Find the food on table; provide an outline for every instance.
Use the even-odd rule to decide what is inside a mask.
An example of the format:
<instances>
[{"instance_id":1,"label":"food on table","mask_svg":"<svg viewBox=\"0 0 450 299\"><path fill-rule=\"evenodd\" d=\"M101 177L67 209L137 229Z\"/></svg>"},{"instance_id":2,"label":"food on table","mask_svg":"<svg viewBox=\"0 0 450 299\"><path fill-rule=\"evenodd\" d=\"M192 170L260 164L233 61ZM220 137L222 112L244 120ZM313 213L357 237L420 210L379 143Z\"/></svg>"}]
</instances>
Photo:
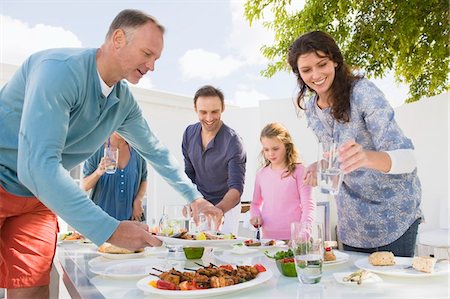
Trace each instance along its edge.
<instances>
[{"instance_id":1,"label":"food on table","mask_svg":"<svg viewBox=\"0 0 450 299\"><path fill-rule=\"evenodd\" d=\"M61 235L60 240L68 241L81 240L85 239L85 237L81 234L77 232L73 232L71 231L66 233L65 233Z\"/></svg>"},{"instance_id":2,"label":"food on table","mask_svg":"<svg viewBox=\"0 0 450 299\"><path fill-rule=\"evenodd\" d=\"M187 259L200 259L203 255L204 251L204 247L183 247L183 250Z\"/></svg>"},{"instance_id":3,"label":"food on table","mask_svg":"<svg viewBox=\"0 0 450 299\"><path fill-rule=\"evenodd\" d=\"M248 239L250 240L245 240L244 243L244 245L249 246L261 246L261 242L252 240L253 239Z\"/></svg>"},{"instance_id":4,"label":"food on table","mask_svg":"<svg viewBox=\"0 0 450 299\"><path fill-rule=\"evenodd\" d=\"M264 243L259 242L261 241L256 241L252 239L249 239L244 241L244 245L249 246L272 246L276 245L276 241L274 240L270 240Z\"/></svg>"},{"instance_id":5,"label":"food on table","mask_svg":"<svg viewBox=\"0 0 450 299\"><path fill-rule=\"evenodd\" d=\"M363 269L361 269L354 272L349 275L344 277L343 280L345 282L356 282L359 286L363 281L363 280L368 278L371 276L371 272L368 271Z\"/></svg>"},{"instance_id":6,"label":"food on table","mask_svg":"<svg viewBox=\"0 0 450 299\"><path fill-rule=\"evenodd\" d=\"M143 252L144 250L145 249L140 249L133 251L113 245L108 243L103 243L98 249L99 252L113 254L127 254Z\"/></svg>"},{"instance_id":7,"label":"food on table","mask_svg":"<svg viewBox=\"0 0 450 299\"><path fill-rule=\"evenodd\" d=\"M420 256L418 257L414 257L412 263L412 267L417 270L423 272L428 273L432 273L434 269L434 267L436 263L436 259L432 257L426 256Z\"/></svg>"},{"instance_id":8,"label":"food on table","mask_svg":"<svg viewBox=\"0 0 450 299\"><path fill-rule=\"evenodd\" d=\"M154 280L149 282L149 285L159 289L170 290L179 290L183 291L188 290L194 290L216 288L225 287L249 281L257 277L259 273L266 271L265 267L259 263L253 266L246 265L244 266L238 266L226 265L216 266L211 264L207 267L203 267L194 271L188 271L182 272L178 271L173 268L169 271L163 272L158 275L159 280Z\"/></svg>"},{"instance_id":9,"label":"food on table","mask_svg":"<svg viewBox=\"0 0 450 299\"><path fill-rule=\"evenodd\" d=\"M171 237L176 238L188 240L227 240L236 239L236 236L233 234L222 234L218 233L217 235L211 234L207 232L201 232L194 234L187 232L183 232L176 234L171 236Z\"/></svg>"},{"instance_id":10,"label":"food on table","mask_svg":"<svg viewBox=\"0 0 450 299\"><path fill-rule=\"evenodd\" d=\"M336 257L331 247L327 247L325 248L324 257L324 261L335 261L336 259Z\"/></svg>"},{"instance_id":11,"label":"food on table","mask_svg":"<svg viewBox=\"0 0 450 299\"><path fill-rule=\"evenodd\" d=\"M388 266L395 265L395 258L393 253L392 252L384 251L378 251L380 252L375 252L370 255L369 258L369 263L373 265L374 266Z\"/></svg>"}]
</instances>

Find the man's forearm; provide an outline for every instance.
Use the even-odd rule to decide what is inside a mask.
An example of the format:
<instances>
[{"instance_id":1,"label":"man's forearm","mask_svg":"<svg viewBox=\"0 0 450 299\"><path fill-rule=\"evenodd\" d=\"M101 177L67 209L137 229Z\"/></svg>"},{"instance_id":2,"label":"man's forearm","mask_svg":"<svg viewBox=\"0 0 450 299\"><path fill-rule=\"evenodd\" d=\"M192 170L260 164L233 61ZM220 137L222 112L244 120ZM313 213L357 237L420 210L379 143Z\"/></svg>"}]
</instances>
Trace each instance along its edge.
<instances>
[{"instance_id":1,"label":"man's forearm","mask_svg":"<svg viewBox=\"0 0 450 299\"><path fill-rule=\"evenodd\" d=\"M236 189L231 188L228 192L227 192L223 198L215 207L219 208L225 213L227 212L236 206L240 201L240 196L241 196L240 192Z\"/></svg>"}]
</instances>

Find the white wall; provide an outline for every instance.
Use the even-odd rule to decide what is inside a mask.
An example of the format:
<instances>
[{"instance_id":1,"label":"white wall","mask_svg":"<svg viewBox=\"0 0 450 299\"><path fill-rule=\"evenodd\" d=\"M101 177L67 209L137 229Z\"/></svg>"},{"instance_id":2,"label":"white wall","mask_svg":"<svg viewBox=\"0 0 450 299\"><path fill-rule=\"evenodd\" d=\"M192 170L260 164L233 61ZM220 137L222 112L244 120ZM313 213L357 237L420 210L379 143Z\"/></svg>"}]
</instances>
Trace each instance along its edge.
<instances>
[{"instance_id":1,"label":"white wall","mask_svg":"<svg viewBox=\"0 0 450 299\"><path fill-rule=\"evenodd\" d=\"M450 200L449 191L449 92L437 96L401 106L396 109L396 117L398 122L406 135L412 139L414 143L418 166L418 173L422 186L422 209L425 215L425 222L420 226L420 230L427 230L439 227L439 200Z\"/></svg>"}]
</instances>

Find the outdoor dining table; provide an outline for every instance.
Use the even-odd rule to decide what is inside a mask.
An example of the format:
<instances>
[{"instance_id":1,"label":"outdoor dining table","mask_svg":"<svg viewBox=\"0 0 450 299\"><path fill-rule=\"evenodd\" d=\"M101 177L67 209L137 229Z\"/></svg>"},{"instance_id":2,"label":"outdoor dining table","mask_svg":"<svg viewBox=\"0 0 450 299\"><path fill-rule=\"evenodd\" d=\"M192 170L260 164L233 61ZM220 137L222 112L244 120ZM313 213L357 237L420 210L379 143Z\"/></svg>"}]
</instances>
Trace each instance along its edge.
<instances>
[{"instance_id":1,"label":"outdoor dining table","mask_svg":"<svg viewBox=\"0 0 450 299\"><path fill-rule=\"evenodd\" d=\"M300 283L296 277L286 277L281 275L277 269L274 261L261 254L252 255L247 261L262 264L273 273L272 277L267 281L249 288L216 297L219 298L236 298L251 299L274 298L363 298L449 298L450 277L449 273L440 276L420 277L402 277L387 275L378 275L383 281L373 284L347 285L337 282L333 273L353 272L359 269L353 264L357 260L368 257L368 254L346 252L349 257L347 261L339 264L324 265L322 279L318 284L307 285ZM90 268L90 261L100 257L95 244L71 243L63 243L57 245L57 252L55 256L55 265L58 273L72 298L165 298L158 295L146 293L138 288L136 284L142 278L118 278L99 275L92 272ZM218 255L213 252L228 252L225 248L219 250L210 248L199 261L205 265L211 262L219 265L225 263L217 259ZM159 249L159 258L164 261L168 260L163 249ZM151 253L134 261L156 258ZM179 291L184 293L190 291ZM183 297L188 295L183 293Z\"/></svg>"}]
</instances>

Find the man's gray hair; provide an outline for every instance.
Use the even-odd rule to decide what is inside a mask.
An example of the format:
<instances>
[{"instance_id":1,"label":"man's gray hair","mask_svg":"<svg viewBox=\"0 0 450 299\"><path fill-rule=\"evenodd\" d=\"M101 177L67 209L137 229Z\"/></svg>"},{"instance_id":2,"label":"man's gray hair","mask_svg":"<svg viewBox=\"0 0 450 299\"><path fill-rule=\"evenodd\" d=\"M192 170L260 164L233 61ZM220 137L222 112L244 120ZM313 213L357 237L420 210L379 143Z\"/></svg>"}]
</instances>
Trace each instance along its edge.
<instances>
[{"instance_id":1,"label":"man's gray hair","mask_svg":"<svg viewBox=\"0 0 450 299\"><path fill-rule=\"evenodd\" d=\"M140 27L150 22L154 23L164 35L165 29L154 17L143 12L139 10L130 9L123 10L115 17L110 26L107 34L106 39L110 38L114 31L118 29L121 29L125 31L127 38L128 42L130 38L129 33Z\"/></svg>"}]
</instances>

